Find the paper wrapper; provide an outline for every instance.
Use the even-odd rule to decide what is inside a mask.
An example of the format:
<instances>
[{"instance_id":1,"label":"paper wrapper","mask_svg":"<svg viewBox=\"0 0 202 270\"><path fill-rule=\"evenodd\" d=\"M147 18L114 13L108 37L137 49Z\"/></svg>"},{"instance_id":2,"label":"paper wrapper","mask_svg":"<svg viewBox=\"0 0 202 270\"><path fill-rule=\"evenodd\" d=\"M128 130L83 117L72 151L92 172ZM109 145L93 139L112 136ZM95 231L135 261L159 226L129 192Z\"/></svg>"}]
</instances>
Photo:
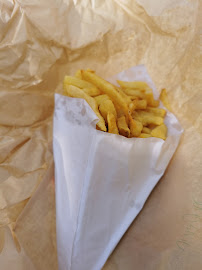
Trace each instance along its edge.
<instances>
[{"instance_id":1,"label":"paper wrapper","mask_svg":"<svg viewBox=\"0 0 202 270\"><path fill-rule=\"evenodd\" d=\"M162 269L168 270L179 269L185 270L202 268L201 253L202 248L201 193L201 146L201 71L199 28L201 16L201 6L198 0L127 1L115 0L85 1L25 0L0 0L0 223L0 269L31 270L57 269L57 255L56 250L54 182L46 178L48 168L52 167L52 118L54 107L54 91L61 93L64 74L73 74L79 68L88 68L95 69L97 73L106 78L139 64L144 64L156 86L158 91L163 87L167 88L172 110L179 120L184 130L180 144L163 177L152 193L141 212L130 227L106 264L104 270Z\"/></svg>"},{"instance_id":2,"label":"paper wrapper","mask_svg":"<svg viewBox=\"0 0 202 270\"><path fill-rule=\"evenodd\" d=\"M107 133L96 130L97 116L84 100L65 97L57 94L55 98L55 105L53 139L55 168L56 194L56 209L57 241L59 265L59 269L76 270L100 270L115 247L143 206L148 196L163 174L178 145L182 129L174 115L168 112L165 121L168 128L168 136L166 140L155 138L140 139L136 138L129 139L122 136ZM122 72L113 78L112 83L116 79L128 81L144 81L153 89L154 95L158 94L144 67L140 66Z\"/></svg>"}]
</instances>

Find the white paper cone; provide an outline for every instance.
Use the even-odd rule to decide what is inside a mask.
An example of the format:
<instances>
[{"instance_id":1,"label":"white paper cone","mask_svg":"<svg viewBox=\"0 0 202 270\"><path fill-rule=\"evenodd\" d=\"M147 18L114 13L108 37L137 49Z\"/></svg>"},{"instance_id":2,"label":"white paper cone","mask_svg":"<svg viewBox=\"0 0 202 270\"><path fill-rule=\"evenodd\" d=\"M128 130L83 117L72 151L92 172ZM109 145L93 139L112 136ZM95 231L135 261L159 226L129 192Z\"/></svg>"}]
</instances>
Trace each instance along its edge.
<instances>
[{"instance_id":1,"label":"white paper cone","mask_svg":"<svg viewBox=\"0 0 202 270\"><path fill-rule=\"evenodd\" d=\"M55 101L53 140L55 167L56 197L57 239L59 270L100 270L123 235L142 208L149 195L163 174L178 145L182 130L181 126L174 115L168 112L165 121L168 128L168 136L166 141L156 138L126 138L122 136L102 132L95 129L97 117L89 106L84 100L72 98L56 94ZM116 79L129 80L139 80L147 82L153 90L156 98L158 94L144 66L138 66L122 72L109 80L114 83Z\"/></svg>"}]
</instances>

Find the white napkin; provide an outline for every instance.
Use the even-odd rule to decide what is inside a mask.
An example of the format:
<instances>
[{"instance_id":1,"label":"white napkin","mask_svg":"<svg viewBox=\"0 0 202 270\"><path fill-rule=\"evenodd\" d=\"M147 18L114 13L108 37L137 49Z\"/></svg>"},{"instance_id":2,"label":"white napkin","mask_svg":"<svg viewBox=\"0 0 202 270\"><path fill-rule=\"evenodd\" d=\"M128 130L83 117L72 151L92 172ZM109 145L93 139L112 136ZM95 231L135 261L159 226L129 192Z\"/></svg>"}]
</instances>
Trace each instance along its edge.
<instances>
[{"instance_id":1,"label":"white napkin","mask_svg":"<svg viewBox=\"0 0 202 270\"><path fill-rule=\"evenodd\" d=\"M56 200L56 213L58 260L60 270L100 270L113 250L132 222L141 210L147 198L163 174L179 143L180 137L183 131L177 119L172 113L168 112L165 121L168 128L168 136L166 141L156 138L126 138L122 136L111 134L96 130L97 117L86 101L55 94L55 101L54 125L53 134L53 143L55 166ZM147 82L154 92L154 96L158 98L158 93L144 66L137 66L121 72L108 81L115 83L115 79L130 81L139 80Z\"/></svg>"}]
</instances>

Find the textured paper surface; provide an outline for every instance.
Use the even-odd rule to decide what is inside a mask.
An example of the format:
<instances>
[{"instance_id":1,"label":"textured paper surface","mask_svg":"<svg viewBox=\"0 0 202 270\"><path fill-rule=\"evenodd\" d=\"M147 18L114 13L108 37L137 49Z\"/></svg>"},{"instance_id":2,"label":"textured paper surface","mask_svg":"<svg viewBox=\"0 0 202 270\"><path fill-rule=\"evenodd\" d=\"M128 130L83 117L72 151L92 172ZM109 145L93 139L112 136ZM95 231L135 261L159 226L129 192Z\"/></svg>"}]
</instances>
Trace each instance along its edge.
<instances>
[{"instance_id":1,"label":"textured paper surface","mask_svg":"<svg viewBox=\"0 0 202 270\"><path fill-rule=\"evenodd\" d=\"M201 211L201 133L201 60L199 42L199 29L201 8L198 0L128 1L112 0L86 1L24 0L0 0L0 7L0 163L0 249L4 248L0 256L1 269L7 269L7 262L10 268L17 269L40 269L57 269L55 230L53 185L47 182L47 197L43 195L41 184L52 159L52 121L54 98L54 91L60 92L64 75L74 73L77 68L93 68L102 76L108 78L132 66L143 64L147 67L148 71L159 91L163 86L167 88L172 109L185 131L179 147L162 179L152 193L142 211L123 238L107 263L104 269L110 270L157 269L201 269L202 232ZM25 221L24 211L30 198L40 204L36 206L30 203L30 213ZM39 249L41 242L36 240L34 230L39 237L43 237L43 249ZM47 202L47 198L51 198L45 211L42 203ZM18 227L18 218L21 213L21 226ZM15 243L12 239L11 229L15 234ZM35 197L35 192L39 192L40 200ZM20 245L22 253L17 253ZM26 230L22 225L26 222Z\"/></svg>"},{"instance_id":2,"label":"textured paper surface","mask_svg":"<svg viewBox=\"0 0 202 270\"><path fill-rule=\"evenodd\" d=\"M56 207L57 241L59 269L78 270L100 270L104 265L107 259L132 222L141 210L147 198L163 174L179 143L180 137L183 131L177 119L172 113L168 112L165 118L165 122L168 128L167 140L153 138L145 139L135 138L129 139L122 136L101 132L96 129L97 116L84 100L71 98L56 94L53 133L53 149L55 165ZM146 82L153 91L155 95L159 95L144 66L140 65L123 71L109 80L114 83L118 80L132 81L134 80Z\"/></svg>"}]
</instances>

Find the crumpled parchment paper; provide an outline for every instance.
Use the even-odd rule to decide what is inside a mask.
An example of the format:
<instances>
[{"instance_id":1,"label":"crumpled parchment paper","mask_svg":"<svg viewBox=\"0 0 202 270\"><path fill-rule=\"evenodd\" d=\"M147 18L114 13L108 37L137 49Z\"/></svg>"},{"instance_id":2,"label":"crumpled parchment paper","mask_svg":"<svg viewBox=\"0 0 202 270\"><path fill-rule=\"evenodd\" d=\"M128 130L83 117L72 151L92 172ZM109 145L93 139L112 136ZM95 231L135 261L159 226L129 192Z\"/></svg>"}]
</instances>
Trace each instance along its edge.
<instances>
[{"instance_id":1,"label":"crumpled parchment paper","mask_svg":"<svg viewBox=\"0 0 202 270\"><path fill-rule=\"evenodd\" d=\"M1 269L57 269L57 262L55 230L55 207L52 157L52 118L54 106L53 92L61 93L64 74L72 74L79 68L93 68L103 77L108 78L121 71L135 65L144 64L158 89L166 87L173 112L179 120L184 130L180 145L165 174L151 195L142 211L123 238L106 264L104 270L135 269L201 269L202 265L201 255L202 245L202 216L201 197L202 191L201 144L201 63L199 31L201 6L198 0L133 1L129 0L90 1L46 0L1 0L0 5L0 209L0 261Z\"/></svg>"}]
</instances>

